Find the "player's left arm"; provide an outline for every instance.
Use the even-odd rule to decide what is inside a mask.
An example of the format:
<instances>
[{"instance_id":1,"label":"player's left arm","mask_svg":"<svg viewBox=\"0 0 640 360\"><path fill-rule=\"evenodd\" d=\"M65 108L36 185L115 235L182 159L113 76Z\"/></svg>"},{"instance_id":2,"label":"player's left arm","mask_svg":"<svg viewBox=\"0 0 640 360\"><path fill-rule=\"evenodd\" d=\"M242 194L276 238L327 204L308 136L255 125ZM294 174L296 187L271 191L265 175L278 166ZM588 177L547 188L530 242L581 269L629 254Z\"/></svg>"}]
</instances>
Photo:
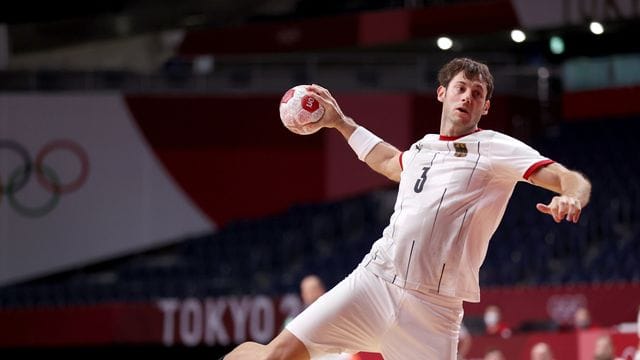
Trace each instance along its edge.
<instances>
[{"instance_id":1,"label":"player's left arm","mask_svg":"<svg viewBox=\"0 0 640 360\"><path fill-rule=\"evenodd\" d=\"M536 208L543 213L551 215L558 224L564 218L568 221L576 223L579 219L582 210L589 202L591 190L591 184L581 173L570 170L558 163L552 163L537 170L529 177L529 181L535 185L557 193L558 195L553 197L549 204L537 204Z\"/></svg>"}]
</instances>

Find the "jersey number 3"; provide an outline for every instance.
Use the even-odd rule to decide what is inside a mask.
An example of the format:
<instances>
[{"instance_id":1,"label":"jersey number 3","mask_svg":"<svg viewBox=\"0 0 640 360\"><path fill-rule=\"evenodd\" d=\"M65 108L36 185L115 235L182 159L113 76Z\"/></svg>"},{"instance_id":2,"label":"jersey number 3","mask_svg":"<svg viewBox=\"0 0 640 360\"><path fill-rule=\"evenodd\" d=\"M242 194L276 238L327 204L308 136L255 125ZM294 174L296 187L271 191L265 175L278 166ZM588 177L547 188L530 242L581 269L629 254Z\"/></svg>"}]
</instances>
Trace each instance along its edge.
<instances>
[{"instance_id":1,"label":"jersey number 3","mask_svg":"<svg viewBox=\"0 0 640 360\"><path fill-rule=\"evenodd\" d=\"M422 169L423 171L420 177L421 178L418 178L414 187L414 191L417 193L423 192L422 191L427 178L427 174L430 168L428 167L423 167Z\"/></svg>"}]
</instances>

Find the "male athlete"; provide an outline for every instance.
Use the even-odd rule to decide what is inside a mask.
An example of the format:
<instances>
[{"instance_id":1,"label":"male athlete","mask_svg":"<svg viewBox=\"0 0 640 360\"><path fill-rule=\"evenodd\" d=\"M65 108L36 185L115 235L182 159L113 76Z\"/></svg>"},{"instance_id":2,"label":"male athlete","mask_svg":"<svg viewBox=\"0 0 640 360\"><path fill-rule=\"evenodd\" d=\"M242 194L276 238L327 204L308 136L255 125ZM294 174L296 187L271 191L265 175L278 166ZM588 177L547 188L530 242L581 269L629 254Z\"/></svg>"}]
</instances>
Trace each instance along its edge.
<instances>
[{"instance_id":1,"label":"male athlete","mask_svg":"<svg viewBox=\"0 0 640 360\"><path fill-rule=\"evenodd\" d=\"M583 176L552 161L518 140L492 130L481 130L478 126L479 119L488 113L493 89L493 79L486 65L464 58L451 60L440 71L437 98L443 104L439 134L428 134L403 152L388 144L344 114L328 90L313 84L308 89L325 108L325 117L311 127L335 128L344 136L359 158L376 171L400 183L396 204L388 226L358 267L344 280L300 314L269 344L244 343L226 356L226 360L282 359L287 360L309 359L325 353L368 351L381 353L386 360L454 359L463 312L463 301L476 302L480 300L478 275L492 235L499 224L516 183L526 181L557 193L548 204L536 204L538 210L552 216L555 221L577 222L582 209L589 200L591 185Z\"/></svg>"}]
</instances>

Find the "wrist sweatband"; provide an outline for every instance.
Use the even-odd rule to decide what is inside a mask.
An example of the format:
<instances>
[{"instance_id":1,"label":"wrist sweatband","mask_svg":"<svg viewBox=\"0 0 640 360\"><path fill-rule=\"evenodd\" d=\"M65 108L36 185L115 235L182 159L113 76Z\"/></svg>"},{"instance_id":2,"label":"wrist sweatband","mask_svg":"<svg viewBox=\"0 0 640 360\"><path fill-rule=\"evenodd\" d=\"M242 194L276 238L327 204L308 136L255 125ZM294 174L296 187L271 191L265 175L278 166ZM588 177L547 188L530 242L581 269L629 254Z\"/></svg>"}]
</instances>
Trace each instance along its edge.
<instances>
[{"instance_id":1,"label":"wrist sweatband","mask_svg":"<svg viewBox=\"0 0 640 360\"><path fill-rule=\"evenodd\" d=\"M369 153L375 146L377 144L383 141L383 140L362 126L358 126L356 130L352 133L348 140L348 143L357 155L359 160L364 161L366 157Z\"/></svg>"}]
</instances>

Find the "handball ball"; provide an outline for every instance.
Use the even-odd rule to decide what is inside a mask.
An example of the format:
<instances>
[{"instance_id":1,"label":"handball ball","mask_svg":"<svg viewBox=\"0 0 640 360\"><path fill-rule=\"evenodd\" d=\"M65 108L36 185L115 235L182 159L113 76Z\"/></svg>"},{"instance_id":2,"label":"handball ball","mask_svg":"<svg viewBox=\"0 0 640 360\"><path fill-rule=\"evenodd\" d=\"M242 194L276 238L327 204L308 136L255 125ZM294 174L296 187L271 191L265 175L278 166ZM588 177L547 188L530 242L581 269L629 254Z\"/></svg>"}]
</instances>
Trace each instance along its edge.
<instances>
[{"instance_id":1,"label":"handball ball","mask_svg":"<svg viewBox=\"0 0 640 360\"><path fill-rule=\"evenodd\" d=\"M306 135L314 133L320 129L320 127L314 128L310 128L306 126L320 120L324 114L325 110L323 106L306 89L307 85L298 85L288 90L281 99L279 110L281 120L284 126L291 131L297 134Z\"/></svg>"}]
</instances>

